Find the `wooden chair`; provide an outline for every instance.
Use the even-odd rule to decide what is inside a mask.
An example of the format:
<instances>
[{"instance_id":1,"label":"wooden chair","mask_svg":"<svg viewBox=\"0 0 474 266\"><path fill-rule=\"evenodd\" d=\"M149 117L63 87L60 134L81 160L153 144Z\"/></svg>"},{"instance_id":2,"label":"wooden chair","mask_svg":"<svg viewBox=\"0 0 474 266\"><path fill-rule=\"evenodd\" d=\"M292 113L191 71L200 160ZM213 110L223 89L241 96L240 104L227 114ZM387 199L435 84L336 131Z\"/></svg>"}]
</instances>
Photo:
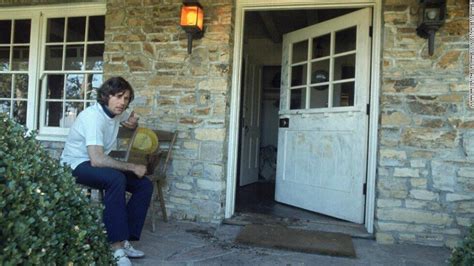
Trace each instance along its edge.
<instances>
[{"instance_id":1,"label":"wooden chair","mask_svg":"<svg viewBox=\"0 0 474 266\"><path fill-rule=\"evenodd\" d=\"M167 176L167 170L171 160L173 148L177 137L178 132L176 131L172 132L159 130L154 130L154 131L158 138L159 142L159 146L158 151L154 153L149 155L147 159L148 162L147 167L149 174L148 176L152 181L154 185L154 193L152 201L152 210L151 214L152 222L152 230L154 233L156 226L156 211L153 205L156 198L159 200L161 208L163 219L166 223L168 219L162 188Z\"/></svg>"}]
</instances>

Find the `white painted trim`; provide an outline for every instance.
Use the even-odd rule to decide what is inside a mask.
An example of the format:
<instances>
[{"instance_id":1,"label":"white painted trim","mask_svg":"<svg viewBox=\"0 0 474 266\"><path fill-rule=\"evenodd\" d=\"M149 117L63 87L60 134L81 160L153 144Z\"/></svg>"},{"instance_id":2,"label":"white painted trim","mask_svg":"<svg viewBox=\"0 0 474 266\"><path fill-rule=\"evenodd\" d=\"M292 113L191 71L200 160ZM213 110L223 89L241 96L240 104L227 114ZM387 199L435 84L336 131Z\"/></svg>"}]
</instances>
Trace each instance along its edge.
<instances>
[{"instance_id":1,"label":"white painted trim","mask_svg":"<svg viewBox=\"0 0 474 266\"><path fill-rule=\"evenodd\" d=\"M369 125L367 180L367 187L365 221L365 227L369 233L374 233L375 193L376 172L378 117L379 106L380 74L380 70L382 31L382 0L377 0L369 1L347 0L320 1L314 0L283 0L279 1L269 0L236 0L236 7L235 28L234 37L235 42L233 58L232 86L230 104L230 113L228 159L226 175L227 175L225 218L229 218L235 213L235 198L238 146L238 137L240 105L240 82L243 42L243 27L245 11L264 10L278 10L293 9L316 8L343 8L366 7L373 7L373 25L372 51L371 66L372 64L370 97L371 103Z\"/></svg>"}]
</instances>

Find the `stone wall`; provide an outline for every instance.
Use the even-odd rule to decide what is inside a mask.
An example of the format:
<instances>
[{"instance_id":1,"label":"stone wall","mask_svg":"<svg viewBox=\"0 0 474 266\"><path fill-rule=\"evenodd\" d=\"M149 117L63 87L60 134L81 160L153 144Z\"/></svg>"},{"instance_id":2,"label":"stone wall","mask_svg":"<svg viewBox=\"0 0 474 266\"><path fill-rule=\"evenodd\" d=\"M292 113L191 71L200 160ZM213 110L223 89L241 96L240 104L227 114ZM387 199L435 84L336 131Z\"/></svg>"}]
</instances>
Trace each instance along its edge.
<instances>
[{"instance_id":1,"label":"stone wall","mask_svg":"<svg viewBox=\"0 0 474 266\"><path fill-rule=\"evenodd\" d=\"M178 24L182 0L108 0L107 5L105 47L105 73L107 77L119 75L127 79L136 90L136 97L131 106L140 117L140 123L152 128L168 130L178 130L179 134L165 190L166 206L172 217L202 221L220 222L224 218L226 153L227 145L227 128L229 114L228 105L230 95L232 40L232 22L233 0L212 0L200 1L204 8L205 16L205 33L202 39L193 41L192 55L187 54L187 36Z\"/></svg>"},{"instance_id":2,"label":"stone wall","mask_svg":"<svg viewBox=\"0 0 474 266\"><path fill-rule=\"evenodd\" d=\"M376 239L383 243L405 242L454 247L466 232L474 217L474 110L468 108L468 76L469 72L468 29L468 0L448 0L448 16L445 24L436 35L434 56L428 56L428 41L417 36L415 32L417 20L416 10L418 5L416 0L386 0L384 7L382 90L380 99L381 115L379 134L379 143L376 212Z\"/></svg>"}]
</instances>

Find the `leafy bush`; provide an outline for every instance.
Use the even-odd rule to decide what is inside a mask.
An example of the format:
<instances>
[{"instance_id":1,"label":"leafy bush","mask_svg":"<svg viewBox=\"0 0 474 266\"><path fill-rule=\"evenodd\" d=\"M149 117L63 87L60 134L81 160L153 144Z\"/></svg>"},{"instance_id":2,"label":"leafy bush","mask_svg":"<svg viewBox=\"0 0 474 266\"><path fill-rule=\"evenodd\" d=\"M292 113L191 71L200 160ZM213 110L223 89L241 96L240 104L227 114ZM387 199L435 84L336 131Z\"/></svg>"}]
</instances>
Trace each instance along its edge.
<instances>
[{"instance_id":1,"label":"leafy bush","mask_svg":"<svg viewBox=\"0 0 474 266\"><path fill-rule=\"evenodd\" d=\"M464 265L468 266L474 265L474 225L471 225L469 234L466 238L463 243L460 247L454 249L452 255L451 253L450 261L451 265Z\"/></svg>"},{"instance_id":2,"label":"leafy bush","mask_svg":"<svg viewBox=\"0 0 474 266\"><path fill-rule=\"evenodd\" d=\"M53 264L60 265L74 264L81 265L105 265L114 263L110 248L102 221L102 208L95 204L91 204L89 199L82 193L76 184L69 168L61 166L57 160L51 158L48 153L35 139L35 133L28 134L25 128L12 121L4 114L0 113L0 207L1 211L0 226L0 262L4 265L33 264L49 265Z\"/></svg>"}]
</instances>

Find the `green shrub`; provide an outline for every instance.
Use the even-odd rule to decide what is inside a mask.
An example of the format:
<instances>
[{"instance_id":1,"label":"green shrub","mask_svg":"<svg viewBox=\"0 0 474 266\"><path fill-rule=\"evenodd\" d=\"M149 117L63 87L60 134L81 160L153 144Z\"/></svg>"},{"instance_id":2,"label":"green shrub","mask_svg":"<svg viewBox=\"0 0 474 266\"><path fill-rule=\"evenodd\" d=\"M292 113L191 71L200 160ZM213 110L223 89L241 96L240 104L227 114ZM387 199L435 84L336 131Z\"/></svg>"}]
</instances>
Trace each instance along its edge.
<instances>
[{"instance_id":1,"label":"green shrub","mask_svg":"<svg viewBox=\"0 0 474 266\"><path fill-rule=\"evenodd\" d=\"M102 220L102 207L91 203L81 192L76 184L69 168L61 166L57 160L51 158L48 153L35 139L35 133L28 134L25 128L12 121L4 114L0 113L0 207L2 211L0 221L0 261L2 265L34 264L49 265L66 265L70 264L83 265L105 265L114 263Z\"/></svg>"},{"instance_id":2,"label":"green shrub","mask_svg":"<svg viewBox=\"0 0 474 266\"><path fill-rule=\"evenodd\" d=\"M454 249L452 255L451 253L450 261L451 265L464 265L468 266L474 265L474 225L471 225L469 234L465 239L461 246L457 248Z\"/></svg>"}]
</instances>

